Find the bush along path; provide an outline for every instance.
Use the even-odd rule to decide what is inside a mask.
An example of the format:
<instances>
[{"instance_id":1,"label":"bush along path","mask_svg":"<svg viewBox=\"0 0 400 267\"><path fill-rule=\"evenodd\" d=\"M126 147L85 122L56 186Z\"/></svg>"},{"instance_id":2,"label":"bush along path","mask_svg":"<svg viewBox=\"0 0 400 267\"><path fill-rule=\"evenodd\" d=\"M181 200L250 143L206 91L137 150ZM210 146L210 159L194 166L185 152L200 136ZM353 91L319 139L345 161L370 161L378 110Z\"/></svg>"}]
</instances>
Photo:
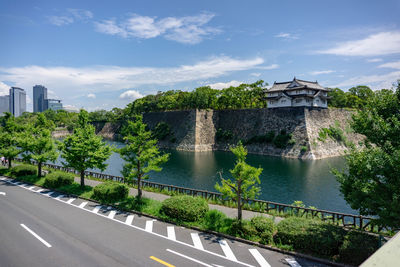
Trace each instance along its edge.
<instances>
[{"instance_id":1,"label":"bush along path","mask_svg":"<svg viewBox=\"0 0 400 267\"><path fill-rule=\"evenodd\" d=\"M278 223L271 218L259 216L254 212L247 220L243 215L243 220L239 222L219 210L213 209L203 199L189 196L174 196L170 197L145 191L141 199L131 196L137 192L123 184L108 182L102 183L97 181L89 180L83 189L78 183L72 181L71 175L60 172L53 172L43 177L38 177L35 170L28 166L20 165L9 170L0 168L0 174L40 186L46 186L65 194L74 195L88 200L92 199L104 204L111 205L118 210L139 212L139 214L149 215L154 218L197 229L201 231L210 231L224 238L230 238L271 249L299 256L303 256L299 253L316 257L326 264L342 263L354 265L359 265L379 248L379 239L376 235L368 234L364 232L346 230L339 226L319 220L315 220L298 217L281 218ZM235 215L237 210L232 209ZM325 261L320 259L331 261L331 263Z\"/></svg>"}]
</instances>

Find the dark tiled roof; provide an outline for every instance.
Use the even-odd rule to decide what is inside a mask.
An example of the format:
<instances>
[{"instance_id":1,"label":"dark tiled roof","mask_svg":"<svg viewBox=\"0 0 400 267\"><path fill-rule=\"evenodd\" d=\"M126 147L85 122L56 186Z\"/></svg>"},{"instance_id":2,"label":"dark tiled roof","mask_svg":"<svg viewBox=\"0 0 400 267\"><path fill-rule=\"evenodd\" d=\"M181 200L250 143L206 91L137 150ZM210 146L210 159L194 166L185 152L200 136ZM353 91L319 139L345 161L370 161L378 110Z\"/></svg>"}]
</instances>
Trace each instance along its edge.
<instances>
[{"instance_id":1,"label":"dark tiled roof","mask_svg":"<svg viewBox=\"0 0 400 267\"><path fill-rule=\"evenodd\" d=\"M280 83L275 82L273 85L267 92L279 91L292 90L301 89L306 88L327 91L329 90L325 88L318 84L318 82L314 82L302 80L294 78L292 81L284 82L278 82ZM293 82L296 86L289 87Z\"/></svg>"}]
</instances>

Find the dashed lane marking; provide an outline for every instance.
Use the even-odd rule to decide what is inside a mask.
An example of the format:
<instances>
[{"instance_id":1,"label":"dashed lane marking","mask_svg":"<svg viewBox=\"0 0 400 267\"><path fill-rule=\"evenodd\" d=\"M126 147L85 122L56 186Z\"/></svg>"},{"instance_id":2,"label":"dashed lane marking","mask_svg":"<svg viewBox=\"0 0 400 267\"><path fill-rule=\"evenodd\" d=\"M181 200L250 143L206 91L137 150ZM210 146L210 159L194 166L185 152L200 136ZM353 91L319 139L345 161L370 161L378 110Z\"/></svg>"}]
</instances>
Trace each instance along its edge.
<instances>
[{"instance_id":1,"label":"dashed lane marking","mask_svg":"<svg viewBox=\"0 0 400 267\"><path fill-rule=\"evenodd\" d=\"M160 263L168 267L175 267L175 266L164 261L154 256L150 256L150 260L151 259Z\"/></svg>"},{"instance_id":2,"label":"dashed lane marking","mask_svg":"<svg viewBox=\"0 0 400 267\"><path fill-rule=\"evenodd\" d=\"M42 238L38 235L25 225L24 224L20 224L23 228L31 234L45 245L46 247L51 248L52 246Z\"/></svg>"},{"instance_id":3,"label":"dashed lane marking","mask_svg":"<svg viewBox=\"0 0 400 267\"><path fill-rule=\"evenodd\" d=\"M204 266L209 267L213 267L213 266L198 260L193 258L177 252L169 249L166 249L167 251L179 256L180 256L187 259L197 263Z\"/></svg>"},{"instance_id":4,"label":"dashed lane marking","mask_svg":"<svg viewBox=\"0 0 400 267\"><path fill-rule=\"evenodd\" d=\"M116 210L111 210L108 216L106 216L110 219L113 219L114 218L116 214Z\"/></svg>"},{"instance_id":5,"label":"dashed lane marking","mask_svg":"<svg viewBox=\"0 0 400 267\"><path fill-rule=\"evenodd\" d=\"M67 201L66 202L67 204L71 204L75 199L76 198L71 198Z\"/></svg>"},{"instance_id":6,"label":"dashed lane marking","mask_svg":"<svg viewBox=\"0 0 400 267\"><path fill-rule=\"evenodd\" d=\"M291 258L285 258L285 259L291 267L301 267L301 266L295 259Z\"/></svg>"},{"instance_id":7,"label":"dashed lane marking","mask_svg":"<svg viewBox=\"0 0 400 267\"><path fill-rule=\"evenodd\" d=\"M83 208L82 209L89 203L87 202L82 202L79 206L79 208Z\"/></svg>"},{"instance_id":8,"label":"dashed lane marking","mask_svg":"<svg viewBox=\"0 0 400 267\"><path fill-rule=\"evenodd\" d=\"M145 230L145 231L150 232L152 232L153 226L153 222L156 220L152 219L154 220L150 220L146 221Z\"/></svg>"},{"instance_id":9,"label":"dashed lane marking","mask_svg":"<svg viewBox=\"0 0 400 267\"><path fill-rule=\"evenodd\" d=\"M167 226L167 234L168 238L172 240L176 240L175 230L174 226Z\"/></svg>"},{"instance_id":10,"label":"dashed lane marking","mask_svg":"<svg viewBox=\"0 0 400 267\"><path fill-rule=\"evenodd\" d=\"M65 196L63 195L59 195L54 199L59 200Z\"/></svg>"},{"instance_id":11,"label":"dashed lane marking","mask_svg":"<svg viewBox=\"0 0 400 267\"><path fill-rule=\"evenodd\" d=\"M257 249L249 249L249 251L261 267L271 267L271 266L265 259Z\"/></svg>"},{"instance_id":12,"label":"dashed lane marking","mask_svg":"<svg viewBox=\"0 0 400 267\"><path fill-rule=\"evenodd\" d=\"M220 240L218 241L226 257L234 261L238 261L237 260L233 252L229 246L226 240Z\"/></svg>"},{"instance_id":13,"label":"dashed lane marking","mask_svg":"<svg viewBox=\"0 0 400 267\"><path fill-rule=\"evenodd\" d=\"M98 213L98 211L103 207L99 205L98 205L91 211L94 213Z\"/></svg>"},{"instance_id":14,"label":"dashed lane marking","mask_svg":"<svg viewBox=\"0 0 400 267\"><path fill-rule=\"evenodd\" d=\"M201 240L198 233L191 233L191 235L193 242L195 248L202 250L204 250L204 248L202 244Z\"/></svg>"},{"instance_id":15,"label":"dashed lane marking","mask_svg":"<svg viewBox=\"0 0 400 267\"><path fill-rule=\"evenodd\" d=\"M131 225L134 218L134 215L128 215L126 219L125 224L130 225Z\"/></svg>"},{"instance_id":16,"label":"dashed lane marking","mask_svg":"<svg viewBox=\"0 0 400 267\"><path fill-rule=\"evenodd\" d=\"M6 193L4 192L0 192L0 195L4 195L5 197Z\"/></svg>"}]
</instances>

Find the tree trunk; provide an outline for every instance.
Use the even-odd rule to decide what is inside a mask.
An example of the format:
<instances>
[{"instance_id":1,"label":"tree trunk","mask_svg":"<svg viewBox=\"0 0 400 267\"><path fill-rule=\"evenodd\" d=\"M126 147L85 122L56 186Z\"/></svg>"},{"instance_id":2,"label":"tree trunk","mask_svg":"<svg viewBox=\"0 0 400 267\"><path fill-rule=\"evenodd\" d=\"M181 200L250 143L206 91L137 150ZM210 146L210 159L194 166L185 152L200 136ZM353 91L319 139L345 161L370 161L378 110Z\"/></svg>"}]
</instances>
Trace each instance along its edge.
<instances>
[{"instance_id":1,"label":"tree trunk","mask_svg":"<svg viewBox=\"0 0 400 267\"><path fill-rule=\"evenodd\" d=\"M83 169L80 173L80 182L81 188L84 188L85 186L84 180L85 172Z\"/></svg>"},{"instance_id":2,"label":"tree trunk","mask_svg":"<svg viewBox=\"0 0 400 267\"><path fill-rule=\"evenodd\" d=\"M138 181L138 196L137 194L138 199L141 199L142 195L141 184L141 175L140 170L141 166L140 165L140 161L138 161L137 165L137 169L138 177L137 175Z\"/></svg>"},{"instance_id":3,"label":"tree trunk","mask_svg":"<svg viewBox=\"0 0 400 267\"><path fill-rule=\"evenodd\" d=\"M38 177L40 178L42 174L42 162L38 162Z\"/></svg>"},{"instance_id":4,"label":"tree trunk","mask_svg":"<svg viewBox=\"0 0 400 267\"><path fill-rule=\"evenodd\" d=\"M237 198L238 198L237 202L238 208L238 213L237 218L240 223L242 219L242 209L241 192L241 181L239 181L238 184L238 189L237 194L238 192Z\"/></svg>"},{"instance_id":5,"label":"tree trunk","mask_svg":"<svg viewBox=\"0 0 400 267\"><path fill-rule=\"evenodd\" d=\"M11 164L12 160L10 157L8 160L8 169L12 168L11 167Z\"/></svg>"}]
</instances>

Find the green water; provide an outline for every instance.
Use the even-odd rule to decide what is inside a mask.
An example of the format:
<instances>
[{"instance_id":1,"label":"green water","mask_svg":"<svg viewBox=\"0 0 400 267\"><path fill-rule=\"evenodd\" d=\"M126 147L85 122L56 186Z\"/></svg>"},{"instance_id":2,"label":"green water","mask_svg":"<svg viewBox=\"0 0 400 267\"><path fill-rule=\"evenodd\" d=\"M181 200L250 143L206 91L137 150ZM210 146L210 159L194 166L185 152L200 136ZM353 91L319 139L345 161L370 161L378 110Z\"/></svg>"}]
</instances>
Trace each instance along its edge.
<instances>
[{"instance_id":1,"label":"green water","mask_svg":"<svg viewBox=\"0 0 400 267\"><path fill-rule=\"evenodd\" d=\"M302 200L307 206L311 205L321 209L355 214L356 212L347 205L340 193L338 183L335 178L330 172L330 168L344 168L344 159L340 157L313 161L309 160L290 159L249 154L247 162L253 166L259 166L263 168L261 178L261 195L257 198L271 201L289 204L296 200ZM186 152L182 151L168 150L167 152L171 154L170 159L167 163L163 165L163 170L158 173L154 172L150 174L150 181L192 188L215 191L214 186L220 179L217 173L221 170L226 178L229 174L229 170L233 167L235 159L232 153L216 151L214 152ZM123 163L119 155L114 153L107 162L109 164L107 169L104 173L120 176ZM120 148L123 144L116 142L108 142Z\"/></svg>"}]
</instances>

